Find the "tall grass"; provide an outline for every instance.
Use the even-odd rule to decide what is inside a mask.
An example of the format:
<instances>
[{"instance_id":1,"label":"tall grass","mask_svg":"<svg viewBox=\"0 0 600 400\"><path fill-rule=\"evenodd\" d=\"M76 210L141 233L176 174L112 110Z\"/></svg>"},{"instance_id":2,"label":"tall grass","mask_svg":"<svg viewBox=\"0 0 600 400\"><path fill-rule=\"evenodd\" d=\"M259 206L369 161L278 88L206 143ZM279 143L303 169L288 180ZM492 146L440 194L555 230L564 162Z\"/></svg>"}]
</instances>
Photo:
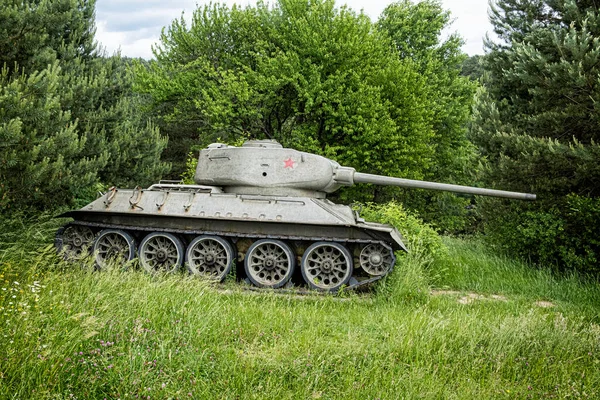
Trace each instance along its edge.
<instances>
[{"instance_id":1,"label":"tall grass","mask_svg":"<svg viewBox=\"0 0 600 400\"><path fill-rule=\"evenodd\" d=\"M468 241L449 238L444 239L449 251L449 257L445 257L435 260L431 270L432 284L438 287L482 293L506 295L515 300L530 301L550 301L559 305L564 310L568 309L572 314L588 318L591 322L600 323L600 288L598 283L588 281L575 274L560 276L552 273L550 269L534 268L508 257L491 253L481 241L475 240Z\"/></svg>"},{"instance_id":2,"label":"tall grass","mask_svg":"<svg viewBox=\"0 0 600 400\"><path fill-rule=\"evenodd\" d=\"M50 233L53 221L1 236L0 259L0 398L361 398L535 398L600 398L600 328L592 310L598 309L599 287L579 282L575 277L563 281L490 254L481 245L451 240L449 257L432 261L418 251L402 259L392 276L373 293L338 296L296 295L246 291L233 282L218 287L183 275L149 276L137 270L122 271L118 266L98 273L88 266L67 265L53 253ZM466 305L459 302L460 294L429 294L431 285L464 293L476 291L483 297ZM535 305L535 301L543 299L555 305L546 309ZM503 294L505 300L493 300L491 294Z\"/></svg>"}]
</instances>

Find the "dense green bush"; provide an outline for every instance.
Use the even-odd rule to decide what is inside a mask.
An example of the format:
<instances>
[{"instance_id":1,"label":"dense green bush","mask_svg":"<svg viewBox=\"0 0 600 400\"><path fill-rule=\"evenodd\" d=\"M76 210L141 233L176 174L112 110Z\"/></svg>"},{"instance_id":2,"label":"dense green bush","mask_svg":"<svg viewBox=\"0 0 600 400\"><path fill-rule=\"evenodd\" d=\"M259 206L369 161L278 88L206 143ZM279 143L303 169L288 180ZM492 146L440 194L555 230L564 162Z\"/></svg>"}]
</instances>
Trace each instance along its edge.
<instances>
[{"instance_id":1,"label":"dense green bush","mask_svg":"<svg viewBox=\"0 0 600 400\"><path fill-rule=\"evenodd\" d=\"M404 238L409 251L413 251L426 254L432 257L436 257L443 256L447 250L439 234L434 230L432 226L426 223L408 211L399 203L393 201L385 204L367 203L359 214L366 220L390 224L396 227L400 231Z\"/></svg>"},{"instance_id":2,"label":"dense green bush","mask_svg":"<svg viewBox=\"0 0 600 400\"><path fill-rule=\"evenodd\" d=\"M487 241L492 245L503 250L508 254L529 255L529 260L542 267L547 267L558 271L567 270L576 270L586 275L598 277L600 273L600 237L597 230L600 225L600 199L596 199L572 194L566 197L564 202L541 210L534 206L524 211L522 205L499 205L497 200L487 200L486 208L496 204L496 209L509 210L508 212L489 213L487 217L488 229Z\"/></svg>"}]
</instances>

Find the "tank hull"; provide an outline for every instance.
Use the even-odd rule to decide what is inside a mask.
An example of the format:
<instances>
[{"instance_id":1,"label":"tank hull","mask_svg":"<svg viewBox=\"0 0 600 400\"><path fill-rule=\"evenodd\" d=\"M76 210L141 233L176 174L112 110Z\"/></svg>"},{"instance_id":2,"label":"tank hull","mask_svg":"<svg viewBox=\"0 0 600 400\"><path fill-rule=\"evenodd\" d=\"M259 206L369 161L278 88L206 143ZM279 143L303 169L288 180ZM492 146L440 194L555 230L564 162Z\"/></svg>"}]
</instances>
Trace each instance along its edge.
<instances>
[{"instance_id":1,"label":"tank hull","mask_svg":"<svg viewBox=\"0 0 600 400\"><path fill-rule=\"evenodd\" d=\"M96 238L101 232L114 231L125 232L137 246L147 235L160 233L178 236L185 250L195 238L208 236L222 238L231 244L234 251L234 261L237 279L248 279L247 268L243 268L249 248L257 241L269 240L289 246L298 270L303 263L303 257L307 248L316 243L339 245L348 250L353 264L352 273L345 286L358 287L382 278L393 269L393 261L386 273L368 274L369 268L362 268L361 253L366 246L375 246L379 249L387 249L393 258L393 251L407 251L399 232L391 226L363 221L350 207L332 203L328 200L306 197L245 195L222 193L218 187L169 185L169 187L154 186L148 189L137 188L132 190L113 189L93 202L79 210L65 213L59 216L73 219L70 225L91 230ZM301 275L297 270L287 284L304 284ZM65 246L63 236L59 234L56 241L56 247L62 250Z\"/></svg>"}]
</instances>

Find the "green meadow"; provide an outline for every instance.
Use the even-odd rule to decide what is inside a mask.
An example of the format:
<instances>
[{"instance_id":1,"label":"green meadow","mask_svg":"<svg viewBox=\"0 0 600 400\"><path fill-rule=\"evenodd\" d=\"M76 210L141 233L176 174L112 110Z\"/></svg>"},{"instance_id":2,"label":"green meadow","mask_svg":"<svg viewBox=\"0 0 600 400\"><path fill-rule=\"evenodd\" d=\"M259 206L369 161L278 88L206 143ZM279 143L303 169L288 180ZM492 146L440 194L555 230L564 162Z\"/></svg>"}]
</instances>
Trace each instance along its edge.
<instances>
[{"instance_id":1,"label":"green meadow","mask_svg":"<svg viewBox=\"0 0 600 400\"><path fill-rule=\"evenodd\" d=\"M75 265L64 262L53 251L52 236L57 223L50 221L23 227L10 227L0 238L0 399L65 399L274 398L353 398L360 399L431 398L436 399L511 398L599 398L600 390L600 288L577 277L554 277L550 273L495 255L478 242L446 238L447 253L434 259L417 250L401 258L392 274L369 292L332 295L256 292L231 279L218 286L182 274L149 277L133 265L95 272L90 261Z\"/></svg>"}]
</instances>

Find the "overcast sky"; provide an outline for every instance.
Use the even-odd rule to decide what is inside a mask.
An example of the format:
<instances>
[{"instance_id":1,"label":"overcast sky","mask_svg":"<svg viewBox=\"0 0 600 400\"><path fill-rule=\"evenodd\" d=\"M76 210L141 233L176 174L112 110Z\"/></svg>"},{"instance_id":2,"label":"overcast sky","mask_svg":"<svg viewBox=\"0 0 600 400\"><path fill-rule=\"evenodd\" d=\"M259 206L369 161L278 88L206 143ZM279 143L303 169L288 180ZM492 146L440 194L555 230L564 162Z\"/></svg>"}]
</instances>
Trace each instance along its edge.
<instances>
[{"instance_id":1,"label":"overcast sky","mask_svg":"<svg viewBox=\"0 0 600 400\"><path fill-rule=\"evenodd\" d=\"M110 55L120 49L122 56L152 58L151 45L157 42L162 28L168 25L184 11L188 19L196 7L209 2L202 0L97 0L96 8L97 39ZM454 21L450 31L459 33L466 42L463 49L468 55L483 54L483 38L491 29L487 14L488 0L442 0L443 6L451 11ZM355 10L362 10L375 21L384 8L393 1L386 0L337 0L336 5L346 4ZM249 3L255 4L255 0L220 0L230 5L234 3L245 5Z\"/></svg>"}]
</instances>

